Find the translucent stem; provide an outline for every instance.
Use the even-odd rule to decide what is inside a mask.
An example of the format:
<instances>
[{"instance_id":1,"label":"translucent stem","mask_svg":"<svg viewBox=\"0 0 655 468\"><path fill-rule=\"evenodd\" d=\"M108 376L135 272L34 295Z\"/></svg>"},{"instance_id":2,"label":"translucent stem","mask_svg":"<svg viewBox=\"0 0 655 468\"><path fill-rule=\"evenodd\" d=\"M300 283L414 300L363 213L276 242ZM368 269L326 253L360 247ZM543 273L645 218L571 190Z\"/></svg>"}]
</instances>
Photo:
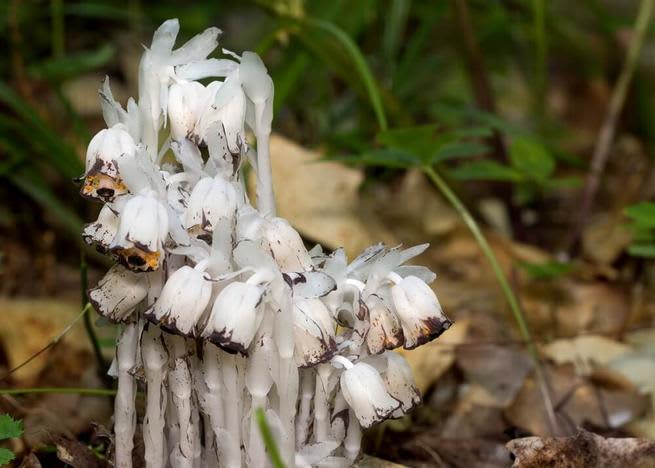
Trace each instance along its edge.
<instances>
[{"instance_id":1,"label":"translucent stem","mask_svg":"<svg viewBox=\"0 0 655 468\"><path fill-rule=\"evenodd\" d=\"M136 358L140 327L135 323L124 325L118 340L116 353L118 369L118 391L115 399L114 410L115 456L115 467L120 468L132 468L132 452L134 445L133 439L136 427L136 411L135 407L136 385L135 379L131 373L136 363Z\"/></svg>"}]
</instances>

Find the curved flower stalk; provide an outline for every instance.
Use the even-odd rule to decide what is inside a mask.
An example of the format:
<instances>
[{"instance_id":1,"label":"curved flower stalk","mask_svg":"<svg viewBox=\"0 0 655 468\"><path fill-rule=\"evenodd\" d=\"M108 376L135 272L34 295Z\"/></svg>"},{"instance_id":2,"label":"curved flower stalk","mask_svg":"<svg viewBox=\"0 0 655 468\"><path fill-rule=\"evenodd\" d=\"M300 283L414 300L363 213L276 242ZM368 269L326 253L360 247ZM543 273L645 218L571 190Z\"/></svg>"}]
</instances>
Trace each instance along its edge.
<instances>
[{"instance_id":1,"label":"curved flower stalk","mask_svg":"<svg viewBox=\"0 0 655 468\"><path fill-rule=\"evenodd\" d=\"M406 360L391 351L401 346L411 349L436 338L451 325L429 285L436 277L428 268L405 264L428 248L426 244L406 249L373 245L349 263L342 248L327 254L319 245L308 251L299 233L284 219L276 217L268 145L272 122L273 83L261 59L252 52L211 57L218 44L219 30L212 27L175 49L179 23L169 19L157 29L139 64L139 96L129 99L124 107L113 98L108 78L101 84L100 99L106 126L89 143L81 195L104 204L96 221L84 227L83 239L119 262L87 293L97 312L122 326L112 373L119 378L113 427L116 435L115 467L131 467L136 423L136 377L145 382L146 400L143 424L144 462L148 468L214 466L225 468L268 466L266 448L253 415L263 408L283 461L289 466L350 466L359 456L363 428L406 413L421 401ZM242 161L250 161L258 181L256 204L250 203L241 177Z\"/></svg>"}]
</instances>

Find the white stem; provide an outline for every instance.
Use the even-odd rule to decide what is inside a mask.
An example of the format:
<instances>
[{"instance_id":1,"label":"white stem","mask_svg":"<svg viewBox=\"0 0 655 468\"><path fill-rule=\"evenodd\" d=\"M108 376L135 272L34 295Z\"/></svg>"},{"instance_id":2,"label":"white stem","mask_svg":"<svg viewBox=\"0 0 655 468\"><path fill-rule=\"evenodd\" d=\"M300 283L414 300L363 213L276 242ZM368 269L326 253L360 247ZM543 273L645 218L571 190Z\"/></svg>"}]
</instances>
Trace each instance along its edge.
<instances>
[{"instance_id":1,"label":"white stem","mask_svg":"<svg viewBox=\"0 0 655 468\"><path fill-rule=\"evenodd\" d=\"M352 368L354 365L350 360L343 356L337 355L331 359L332 364L337 363L342 365L346 370Z\"/></svg>"},{"instance_id":2,"label":"white stem","mask_svg":"<svg viewBox=\"0 0 655 468\"><path fill-rule=\"evenodd\" d=\"M215 439L219 456L223 453L224 441L220 436L224 430L224 412L222 400L222 395L223 385L221 377L219 358L220 349L208 342L203 342L202 376L207 390L200 401L203 413L207 415L209 419L209 426L204 429L213 434L212 438Z\"/></svg>"},{"instance_id":3,"label":"white stem","mask_svg":"<svg viewBox=\"0 0 655 468\"><path fill-rule=\"evenodd\" d=\"M297 450L300 450L303 446L309 442L309 436L308 432L311 421L311 403L314 396L314 384L318 377L313 369L300 370L301 392L301 398L298 416L296 420L296 444ZM324 415L327 416L327 408Z\"/></svg>"},{"instance_id":4,"label":"white stem","mask_svg":"<svg viewBox=\"0 0 655 468\"><path fill-rule=\"evenodd\" d=\"M164 438L165 418L165 412L167 400L166 389L164 385L164 371L168 361L168 354L163 344L161 330L157 327L151 326L142 333L141 344L141 354L147 383L146 392L146 413L143 423L143 433L146 467L157 468L162 467L166 458L166 446Z\"/></svg>"},{"instance_id":5,"label":"white stem","mask_svg":"<svg viewBox=\"0 0 655 468\"><path fill-rule=\"evenodd\" d=\"M169 351L173 360L171 369L168 376L168 383L179 426L179 443L173 448L172 461L175 468L192 468L195 459L199 454L197 426L194 421L192 398L192 379L185 339L175 335L168 335L167 340Z\"/></svg>"},{"instance_id":6,"label":"white stem","mask_svg":"<svg viewBox=\"0 0 655 468\"><path fill-rule=\"evenodd\" d=\"M225 440L225 457L224 466L227 468L241 468L241 454L240 441L241 429L240 394L238 393L237 382L238 377L237 372L235 356L231 354L221 351L220 354L223 382L223 403L225 419L225 431L222 436Z\"/></svg>"},{"instance_id":7,"label":"white stem","mask_svg":"<svg viewBox=\"0 0 655 468\"><path fill-rule=\"evenodd\" d=\"M134 444L133 440L136 426L135 398L136 394L136 381L131 372L136 364L136 359L140 327L136 322L124 326L118 339L116 355L118 370L118 391L115 399L114 418L115 447L115 467L120 468L132 468L132 452Z\"/></svg>"},{"instance_id":8,"label":"white stem","mask_svg":"<svg viewBox=\"0 0 655 468\"><path fill-rule=\"evenodd\" d=\"M352 462L354 462L360 453L362 434L361 428L357 419L354 413L351 409L349 412L349 419L346 438L344 442L345 454L348 459Z\"/></svg>"},{"instance_id":9,"label":"white stem","mask_svg":"<svg viewBox=\"0 0 655 468\"><path fill-rule=\"evenodd\" d=\"M387 279L388 279L395 284L397 284L401 282L403 278L395 272L392 271L387 274Z\"/></svg>"},{"instance_id":10,"label":"white stem","mask_svg":"<svg viewBox=\"0 0 655 468\"><path fill-rule=\"evenodd\" d=\"M262 215L266 217L274 217L276 214L275 201L273 188L272 173L269 148L270 132L262 131L256 131L257 145L257 206ZM262 112L260 109L263 103L255 103L257 115Z\"/></svg>"},{"instance_id":11,"label":"white stem","mask_svg":"<svg viewBox=\"0 0 655 468\"><path fill-rule=\"evenodd\" d=\"M329 409L328 400L328 391L327 386L329 377L332 370L331 366L320 364L316 375L316 391L314 397L314 436L317 442L324 442L330 439L330 422L328 416Z\"/></svg>"}]
</instances>

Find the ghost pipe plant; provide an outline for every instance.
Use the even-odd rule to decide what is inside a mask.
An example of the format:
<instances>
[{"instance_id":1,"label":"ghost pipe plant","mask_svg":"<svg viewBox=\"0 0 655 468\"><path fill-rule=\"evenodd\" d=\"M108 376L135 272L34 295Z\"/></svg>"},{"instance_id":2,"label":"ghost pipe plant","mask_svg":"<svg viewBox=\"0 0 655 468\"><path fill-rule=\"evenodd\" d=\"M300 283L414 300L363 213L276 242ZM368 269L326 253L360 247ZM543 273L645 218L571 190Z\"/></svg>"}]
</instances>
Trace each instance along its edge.
<instances>
[{"instance_id":1,"label":"ghost pipe plant","mask_svg":"<svg viewBox=\"0 0 655 468\"><path fill-rule=\"evenodd\" d=\"M80 194L103 204L98 219L84 228L83 239L118 262L87 295L97 311L109 320L122 325L111 373L119 380L114 415L115 467L131 468L137 423L135 399L139 386L145 390L146 402L141 427L147 467L264 467L270 462L254 415L262 408L286 466L349 466L359 455L362 430L387 418L403 416L421 401L408 363L392 349L403 346L408 350L434 339L450 326L429 284L436 276L426 268L405 264L426 249L426 245L403 249L374 245L349 263L342 248L327 254L319 245L307 251L299 234L275 213L268 146L272 116L273 84L259 56L247 51L242 56L223 50L223 58L207 58L215 50L220 31L212 27L175 50L174 45L179 27L177 20L168 20L157 30L139 65L139 99L130 99L124 109L112 96L108 78L99 92L107 128L99 132L89 144ZM250 204L240 173L245 158L257 175L257 210Z\"/></svg>"}]
</instances>

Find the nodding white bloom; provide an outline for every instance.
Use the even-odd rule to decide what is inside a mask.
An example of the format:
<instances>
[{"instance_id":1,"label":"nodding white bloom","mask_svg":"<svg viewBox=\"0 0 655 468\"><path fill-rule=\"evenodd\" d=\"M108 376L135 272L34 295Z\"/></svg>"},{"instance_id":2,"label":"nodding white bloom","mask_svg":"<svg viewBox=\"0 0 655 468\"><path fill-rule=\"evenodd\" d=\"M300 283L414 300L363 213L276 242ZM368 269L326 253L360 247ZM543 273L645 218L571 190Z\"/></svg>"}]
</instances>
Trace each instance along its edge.
<instances>
[{"instance_id":1,"label":"nodding white bloom","mask_svg":"<svg viewBox=\"0 0 655 468\"><path fill-rule=\"evenodd\" d=\"M414 276L404 278L391 288L391 292L396 312L401 321L405 342L404 349L412 349L436 338L449 328L452 323L443 313L436 295L425 282Z\"/></svg>"},{"instance_id":2,"label":"nodding white bloom","mask_svg":"<svg viewBox=\"0 0 655 468\"><path fill-rule=\"evenodd\" d=\"M310 367L329 360L335 353L337 349L335 336L336 330L336 324L329 311L320 299L297 299L293 300L294 314L295 352L295 359L298 367Z\"/></svg>"},{"instance_id":3,"label":"nodding white bloom","mask_svg":"<svg viewBox=\"0 0 655 468\"><path fill-rule=\"evenodd\" d=\"M386 368L383 374L387 392L394 398L400 402L401 406L392 416L399 417L410 411L421 402L421 398L420 393L416 385L411 368L405 358L398 353L390 352L386 352L382 355L387 359Z\"/></svg>"},{"instance_id":4,"label":"nodding white bloom","mask_svg":"<svg viewBox=\"0 0 655 468\"><path fill-rule=\"evenodd\" d=\"M399 320L392 308L383 298L377 295L370 295L365 302L369 312L370 328L366 337L366 342L370 353L374 355L379 354L386 350L391 350L403 345L404 341L403 329Z\"/></svg>"},{"instance_id":5,"label":"nodding white bloom","mask_svg":"<svg viewBox=\"0 0 655 468\"><path fill-rule=\"evenodd\" d=\"M242 188L238 183L225 180L220 176L203 178L196 184L188 200L185 216L184 227L194 236L211 243L211 234L220 219L235 219L237 210L244 202L245 195Z\"/></svg>"},{"instance_id":6,"label":"nodding white bloom","mask_svg":"<svg viewBox=\"0 0 655 468\"><path fill-rule=\"evenodd\" d=\"M400 403L387 392L385 383L377 370L372 366L363 362L358 362L343 372L340 379L342 392L346 401L355 414L362 427L367 428L387 418L400 407Z\"/></svg>"},{"instance_id":7,"label":"nodding white bloom","mask_svg":"<svg viewBox=\"0 0 655 468\"><path fill-rule=\"evenodd\" d=\"M234 282L227 285L218 295L215 301L206 325L201 336L227 351L240 353L245 355L258 329L262 319L262 297L265 290L261 286L240 282Z\"/></svg>"},{"instance_id":8,"label":"nodding white bloom","mask_svg":"<svg viewBox=\"0 0 655 468\"><path fill-rule=\"evenodd\" d=\"M114 265L99 282L97 286L88 291L88 299L97 312L113 322L123 322L135 320L134 310L136 306L147 297L149 286L148 276L132 272L120 265Z\"/></svg>"},{"instance_id":9,"label":"nodding white bloom","mask_svg":"<svg viewBox=\"0 0 655 468\"><path fill-rule=\"evenodd\" d=\"M104 205L100 211L98 218L95 222L85 225L82 233L82 237L85 242L90 245L94 245L100 253L104 253L108 252L110 245L118 229L119 222L119 218L114 212L109 205Z\"/></svg>"},{"instance_id":10,"label":"nodding white bloom","mask_svg":"<svg viewBox=\"0 0 655 468\"><path fill-rule=\"evenodd\" d=\"M206 87L197 81L179 81L171 86L169 90L168 111L171 127L171 137L178 142L186 138L197 144L207 141L207 119L202 117L211 111L207 104L214 101L216 93L222 82L213 81Z\"/></svg>"},{"instance_id":11,"label":"nodding white bloom","mask_svg":"<svg viewBox=\"0 0 655 468\"><path fill-rule=\"evenodd\" d=\"M152 194L145 193L134 196L126 203L121 212L119 227L110 249L119 256L119 260L127 267L136 271L150 271L158 269L161 265L163 254L163 245L168 232L168 216L166 207Z\"/></svg>"},{"instance_id":12,"label":"nodding white bloom","mask_svg":"<svg viewBox=\"0 0 655 468\"><path fill-rule=\"evenodd\" d=\"M289 272L306 271L312 269L313 265L312 260L298 232L285 220L281 218L273 218L263 226L263 236L265 245L279 264L280 270L284 273Z\"/></svg>"},{"instance_id":13,"label":"nodding white bloom","mask_svg":"<svg viewBox=\"0 0 655 468\"><path fill-rule=\"evenodd\" d=\"M94 136L88 146L86 158L86 167L81 192L82 196L107 202L113 201L118 196L127 193L127 188L123 182L119 172L119 166L122 161L135 157L136 147L134 140L125 129L119 125L108 129L104 129Z\"/></svg>"},{"instance_id":14,"label":"nodding white bloom","mask_svg":"<svg viewBox=\"0 0 655 468\"><path fill-rule=\"evenodd\" d=\"M362 427L408 412L421 400L406 360L387 351L402 345L411 349L436 337L450 325L428 284L436 277L428 268L404 264L427 249L427 244L404 249L373 245L349 263L343 248L330 253L317 246L308 252L299 233L285 220L276 216L269 150L274 88L263 61L251 51L239 56L223 49L224 58L207 58L218 45L219 29L209 28L175 50L179 21L167 20L156 31L139 64L139 98L129 98L124 109L114 98L107 78L99 91L106 128L97 134L88 145L82 195L106 203L95 222L84 226L83 240L119 261L87 295L100 314L121 324L114 369L119 379L115 410L115 467L131 467L137 418L135 397L142 370L147 386L143 436L145 460L152 465L195 466L265 466L266 450L253 418L255 408L264 408L286 465L346 466L353 463L360 451ZM249 203L241 178L242 160L251 162L257 186L257 209ZM246 131L254 133L256 146L248 147Z\"/></svg>"},{"instance_id":15,"label":"nodding white bloom","mask_svg":"<svg viewBox=\"0 0 655 468\"><path fill-rule=\"evenodd\" d=\"M246 51L242 55L239 72L243 88L247 97L254 105L253 120L250 124L251 128L256 132L270 132L273 110L273 82L264 64L259 56L255 53Z\"/></svg>"},{"instance_id":16,"label":"nodding white bloom","mask_svg":"<svg viewBox=\"0 0 655 468\"><path fill-rule=\"evenodd\" d=\"M209 303L212 293L212 284L201 270L187 266L183 266L172 274L166 282L157 301L145 314L149 320L172 332L187 335L193 335L195 327Z\"/></svg>"}]
</instances>

